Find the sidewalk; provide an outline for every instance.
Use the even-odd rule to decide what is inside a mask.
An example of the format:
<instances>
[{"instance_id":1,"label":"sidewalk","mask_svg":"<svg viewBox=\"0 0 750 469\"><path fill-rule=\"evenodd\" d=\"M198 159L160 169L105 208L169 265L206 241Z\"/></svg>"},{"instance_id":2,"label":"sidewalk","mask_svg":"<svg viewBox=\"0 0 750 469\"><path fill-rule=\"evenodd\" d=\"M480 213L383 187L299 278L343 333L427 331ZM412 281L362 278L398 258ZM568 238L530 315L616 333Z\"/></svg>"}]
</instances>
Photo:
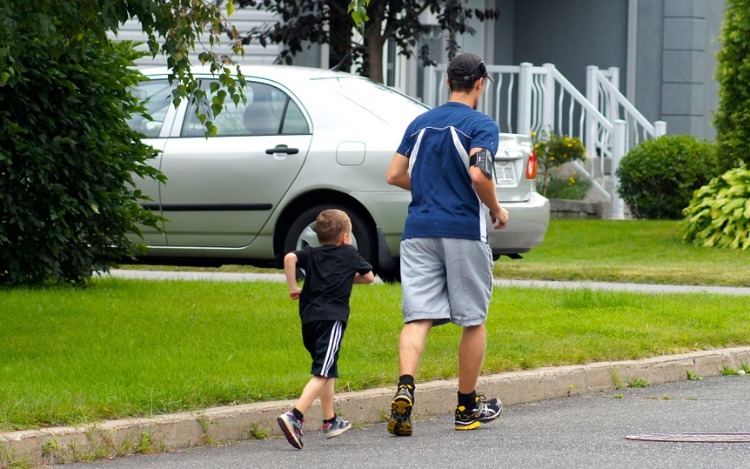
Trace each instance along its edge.
<instances>
[{"instance_id":1,"label":"sidewalk","mask_svg":"<svg viewBox=\"0 0 750 469\"><path fill-rule=\"evenodd\" d=\"M156 452L218 442L251 439L262 434L271 437L281 436L275 418L291 407L295 401L282 401L212 408L199 411L153 417L106 421L84 426L52 428L0 434L0 468L15 462L28 462L34 465L51 464L79 459L112 457L132 452L140 445ZM689 374L702 377L719 376L725 367L738 369L750 362L750 346L729 349L705 351L633 361L604 362L585 365L543 368L529 371L503 373L481 377L478 388L484 395L500 397L506 406L611 390L638 379L657 384L686 380ZM555 288L583 288L658 293L691 293L700 292L750 296L750 288L714 287L527 281L499 281L497 286ZM389 414L393 388L379 388L366 391L336 394L337 409L350 420L359 424L381 423ZM419 384L420 405L415 408L414 419L420 419L452 413L457 384L456 379ZM281 274L247 274L200 272L169 272L114 270L111 275L118 278L181 279L235 281L284 281ZM312 421L321 420L320 409L316 403L306 417Z\"/></svg>"},{"instance_id":2,"label":"sidewalk","mask_svg":"<svg viewBox=\"0 0 750 469\"><path fill-rule=\"evenodd\" d=\"M499 279L494 282L498 287L549 288L561 289L586 288L594 290L625 291L651 293L703 293L729 295L750 295L750 288L746 287L705 286L683 285L660 285L625 283L588 282L560 281L524 280L505 280ZM222 281L258 281L281 282L286 281L283 274L212 272L145 271L114 269L108 275L116 278L135 279L170 280L199 280Z\"/></svg>"},{"instance_id":3,"label":"sidewalk","mask_svg":"<svg viewBox=\"0 0 750 469\"><path fill-rule=\"evenodd\" d=\"M295 400L211 408L199 411L152 417L107 421L79 427L64 427L0 434L0 466L21 461L39 465L120 456L132 452L140 445L146 445L149 451L165 451L206 444L252 439L261 434L271 438L282 435L276 423L277 416L291 407ZM612 390L638 379L654 385L686 380L689 372L695 376L705 377L718 376L726 366L736 370L750 363L750 346L729 349L705 351L633 361L604 362L587 365L543 368L529 371L503 373L480 377L478 388L484 395L500 397L505 406ZM336 396L336 408L351 421L360 424L378 424L390 413L390 403L394 389L379 388L360 392L341 393ZM457 385L455 380L419 383L419 406L415 407L414 420L450 414L453 410ZM317 421L323 419L317 404L306 414L306 420Z\"/></svg>"}]
</instances>

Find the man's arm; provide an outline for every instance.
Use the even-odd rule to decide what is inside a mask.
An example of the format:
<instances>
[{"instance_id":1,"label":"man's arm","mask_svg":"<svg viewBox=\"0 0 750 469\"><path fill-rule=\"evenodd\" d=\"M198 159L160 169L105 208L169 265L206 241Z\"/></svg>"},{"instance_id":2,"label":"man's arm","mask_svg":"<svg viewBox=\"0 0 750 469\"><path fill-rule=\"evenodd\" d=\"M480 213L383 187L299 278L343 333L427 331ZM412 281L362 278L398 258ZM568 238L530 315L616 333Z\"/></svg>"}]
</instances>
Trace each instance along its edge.
<instances>
[{"instance_id":1,"label":"man's arm","mask_svg":"<svg viewBox=\"0 0 750 469\"><path fill-rule=\"evenodd\" d=\"M409 191L411 187L411 181L408 173L409 163L409 158L399 153L396 152L389 166L386 177L387 183L401 188Z\"/></svg>"},{"instance_id":2,"label":"man's arm","mask_svg":"<svg viewBox=\"0 0 750 469\"><path fill-rule=\"evenodd\" d=\"M490 212L491 218L495 228L500 229L505 228L508 222L508 214L507 210L501 207L497 199L494 181L486 176L483 170L476 166L469 166L469 172L473 187L483 204L487 206ZM472 148L470 154L473 155L479 152L482 148Z\"/></svg>"}]
</instances>

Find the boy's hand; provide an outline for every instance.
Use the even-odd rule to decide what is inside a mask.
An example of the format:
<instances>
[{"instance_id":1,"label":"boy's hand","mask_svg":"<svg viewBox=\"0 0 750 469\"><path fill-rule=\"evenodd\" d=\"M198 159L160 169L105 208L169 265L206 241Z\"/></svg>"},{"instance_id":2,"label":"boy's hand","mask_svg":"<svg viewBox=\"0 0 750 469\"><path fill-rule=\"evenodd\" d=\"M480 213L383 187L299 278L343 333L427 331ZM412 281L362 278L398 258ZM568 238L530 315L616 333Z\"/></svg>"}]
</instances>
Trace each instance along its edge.
<instances>
[{"instance_id":1,"label":"boy's hand","mask_svg":"<svg viewBox=\"0 0 750 469\"><path fill-rule=\"evenodd\" d=\"M291 299L293 300L297 300L300 298L301 292L301 288L297 287L293 287L295 288L290 288L289 294Z\"/></svg>"}]
</instances>

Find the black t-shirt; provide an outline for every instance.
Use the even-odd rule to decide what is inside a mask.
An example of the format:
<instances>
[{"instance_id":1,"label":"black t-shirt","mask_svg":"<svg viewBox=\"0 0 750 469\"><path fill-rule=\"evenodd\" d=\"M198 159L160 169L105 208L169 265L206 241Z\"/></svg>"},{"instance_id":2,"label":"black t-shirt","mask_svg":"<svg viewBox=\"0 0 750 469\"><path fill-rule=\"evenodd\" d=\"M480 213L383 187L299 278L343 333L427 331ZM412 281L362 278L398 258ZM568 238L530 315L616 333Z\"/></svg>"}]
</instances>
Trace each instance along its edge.
<instances>
[{"instance_id":1,"label":"black t-shirt","mask_svg":"<svg viewBox=\"0 0 750 469\"><path fill-rule=\"evenodd\" d=\"M338 246L328 245L317 247L306 247L302 250L295 251L298 261L298 267L305 270L305 279L300 298L299 310L302 323L325 320L340 320L347 322L350 310L349 301L356 272L363 276L372 270L372 266L363 258L359 254L356 248L347 244L342 244Z\"/></svg>"}]
</instances>

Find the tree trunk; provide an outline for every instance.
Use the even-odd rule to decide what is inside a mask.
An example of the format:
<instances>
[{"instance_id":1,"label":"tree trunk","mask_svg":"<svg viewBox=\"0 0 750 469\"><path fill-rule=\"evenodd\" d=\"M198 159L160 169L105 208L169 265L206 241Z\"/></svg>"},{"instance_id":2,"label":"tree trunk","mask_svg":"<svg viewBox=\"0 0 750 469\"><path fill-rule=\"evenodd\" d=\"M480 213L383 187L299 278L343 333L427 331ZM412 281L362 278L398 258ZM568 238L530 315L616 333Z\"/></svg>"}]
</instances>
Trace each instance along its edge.
<instances>
[{"instance_id":1,"label":"tree trunk","mask_svg":"<svg viewBox=\"0 0 750 469\"><path fill-rule=\"evenodd\" d=\"M368 54L368 75L370 79L379 83L384 83L383 49L386 39L382 34L382 20L377 20L368 26L367 32L365 38L367 54Z\"/></svg>"}]
</instances>

